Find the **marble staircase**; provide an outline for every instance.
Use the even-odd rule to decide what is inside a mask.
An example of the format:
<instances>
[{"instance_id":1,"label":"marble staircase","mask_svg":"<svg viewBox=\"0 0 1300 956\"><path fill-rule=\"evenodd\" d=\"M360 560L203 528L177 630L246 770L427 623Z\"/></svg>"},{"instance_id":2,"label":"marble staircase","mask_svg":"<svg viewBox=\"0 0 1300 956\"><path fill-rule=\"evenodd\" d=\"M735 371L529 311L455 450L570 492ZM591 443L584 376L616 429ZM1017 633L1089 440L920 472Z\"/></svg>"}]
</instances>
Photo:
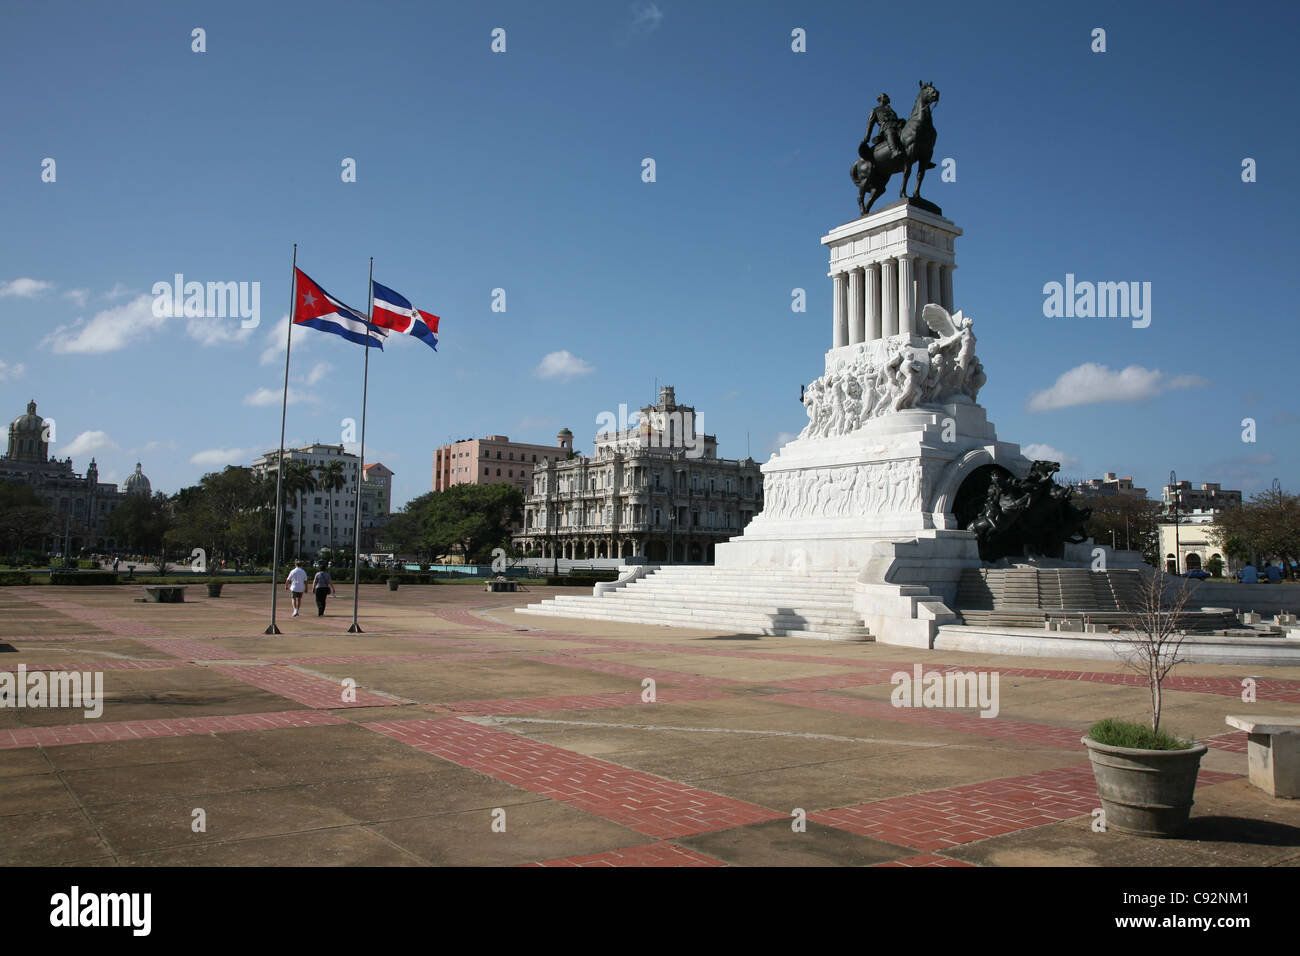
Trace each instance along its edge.
<instances>
[{"instance_id":1,"label":"marble staircase","mask_svg":"<svg viewBox=\"0 0 1300 956\"><path fill-rule=\"evenodd\" d=\"M743 633L849 641L872 641L860 612L853 609L858 570L734 568L710 566L661 566L615 587L605 587L599 595L562 595L516 610L523 614L626 622Z\"/></svg>"}]
</instances>

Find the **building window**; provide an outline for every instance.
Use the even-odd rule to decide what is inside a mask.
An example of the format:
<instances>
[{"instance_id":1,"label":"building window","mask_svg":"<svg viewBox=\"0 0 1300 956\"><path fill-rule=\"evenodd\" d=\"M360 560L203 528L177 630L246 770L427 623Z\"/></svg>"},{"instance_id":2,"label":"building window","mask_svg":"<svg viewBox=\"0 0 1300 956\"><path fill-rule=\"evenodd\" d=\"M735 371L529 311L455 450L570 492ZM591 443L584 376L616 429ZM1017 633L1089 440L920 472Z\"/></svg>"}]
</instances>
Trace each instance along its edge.
<instances>
[{"instance_id":1,"label":"building window","mask_svg":"<svg viewBox=\"0 0 1300 956\"><path fill-rule=\"evenodd\" d=\"M496 472L496 476L501 476L501 469L497 467Z\"/></svg>"}]
</instances>

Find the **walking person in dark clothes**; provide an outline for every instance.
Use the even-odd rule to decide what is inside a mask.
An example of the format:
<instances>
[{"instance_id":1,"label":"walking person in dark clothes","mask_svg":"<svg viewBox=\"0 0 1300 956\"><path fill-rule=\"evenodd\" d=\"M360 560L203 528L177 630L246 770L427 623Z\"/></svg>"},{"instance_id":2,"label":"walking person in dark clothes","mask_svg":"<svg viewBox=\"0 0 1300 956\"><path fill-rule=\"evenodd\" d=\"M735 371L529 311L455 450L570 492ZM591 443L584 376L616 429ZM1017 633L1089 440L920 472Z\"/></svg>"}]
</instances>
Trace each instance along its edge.
<instances>
[{"instance_id":1,"label":"walking person in dark clothes","mask_svg":"<svg viewBox=\"0 0 1300 956\"><path fill-rule=\"evenodd\" d=\"M327 596L336 593L326 564L314 577L313 584L318 610L318 616L324 616Z\"/></svg>"}]
</instances>

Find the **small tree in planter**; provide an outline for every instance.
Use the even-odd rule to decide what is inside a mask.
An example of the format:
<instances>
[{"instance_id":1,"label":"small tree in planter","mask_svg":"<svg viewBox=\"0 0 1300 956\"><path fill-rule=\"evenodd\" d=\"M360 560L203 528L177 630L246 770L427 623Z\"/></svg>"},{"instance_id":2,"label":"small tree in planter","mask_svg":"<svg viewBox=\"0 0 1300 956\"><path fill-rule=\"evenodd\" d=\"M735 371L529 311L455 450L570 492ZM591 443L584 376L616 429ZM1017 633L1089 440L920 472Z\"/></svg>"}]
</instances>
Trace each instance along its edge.
<instances>
[{"instance_id":1,"label":"small tree in planter","mask_svg":"<svg viewBox=\"0 0 1300 956\"><path fill-rule=\"evenodd\" d=\"M1160 730L1164 679L1182 659L1181 651L1187 632L1179 627L1190 593L1184 580L1168 602L1164 598L1169 576L1159 568L1145 575L1141 588L1128 613L1127 625L1132 637L1117 637L1117 649L1127 666L1146 681L1149 694L1149 725L1109 718L1094 724L1082 740L1089 752L1108 827L1148 836L1175 836L1187 826L1200 760L1208 748Z\"/></svg>"}]
</instances>

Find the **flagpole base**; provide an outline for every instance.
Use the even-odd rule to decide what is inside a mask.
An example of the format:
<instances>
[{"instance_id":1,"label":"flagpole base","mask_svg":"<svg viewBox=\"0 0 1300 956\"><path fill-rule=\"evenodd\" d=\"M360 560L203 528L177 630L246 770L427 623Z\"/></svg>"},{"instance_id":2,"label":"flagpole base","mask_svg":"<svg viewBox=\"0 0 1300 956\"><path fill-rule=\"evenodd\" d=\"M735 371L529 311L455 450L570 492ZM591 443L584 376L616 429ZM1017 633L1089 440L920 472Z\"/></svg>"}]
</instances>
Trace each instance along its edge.
<instances>
[{"instance_id":1,"label":"flagpole base","mask_svg":"<svg viewBox=\"0 0 1300 956\"><path fill-rule=\"evenodd\" d=\"M362 629L358 624L354 622L348 629L347 633L364 633Z\"/></svg>"},{"instance_id":2,"label":"flagpole base","mask_svg":"<svg viewBox=\"0 0 1300 956\"><path fill-rule=\"evenodd\" d=\"M278 627L272 622L266 629L263 633L266 635L278 635L282 633Z\"/></svg>"}]
</instances>

